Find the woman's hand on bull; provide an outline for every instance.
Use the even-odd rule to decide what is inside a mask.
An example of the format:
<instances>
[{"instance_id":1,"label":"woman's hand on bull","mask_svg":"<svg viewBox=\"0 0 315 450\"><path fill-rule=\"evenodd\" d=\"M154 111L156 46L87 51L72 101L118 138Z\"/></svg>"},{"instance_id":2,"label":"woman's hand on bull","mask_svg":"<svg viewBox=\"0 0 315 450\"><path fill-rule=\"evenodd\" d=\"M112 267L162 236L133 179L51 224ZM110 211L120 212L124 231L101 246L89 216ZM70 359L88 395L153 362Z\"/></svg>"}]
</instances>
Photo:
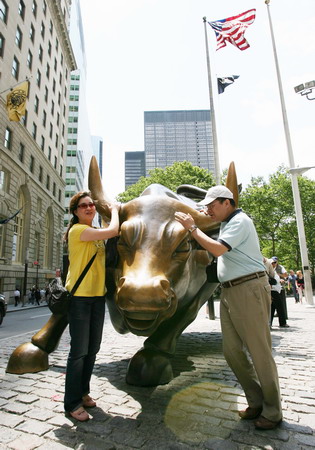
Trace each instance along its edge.
<instances>
[{"instance_id":1,"label":"woman's hand on bull","mask_svg":"<svg viewBox=\"0 0 315 450\"><path fill-rule=\"evenodd\" d=\"M182 224L185 229L187 230L194 226L195 224L194 220L190 214L186 214L181 212L175 212L175 220Z\"/></svg>"},{"instance_id":2,"label":"woman's hand on bull","mask_svg":"<svg viewBox=\"0 0 315 450\"><path fill-rule=\"evenodd\" d=\"M108 205L110 211L113 212L111 211L115 210L119 213L121 207L121 203L119 202L113 202L112 204Z\"/></svg>"}]
</instances>

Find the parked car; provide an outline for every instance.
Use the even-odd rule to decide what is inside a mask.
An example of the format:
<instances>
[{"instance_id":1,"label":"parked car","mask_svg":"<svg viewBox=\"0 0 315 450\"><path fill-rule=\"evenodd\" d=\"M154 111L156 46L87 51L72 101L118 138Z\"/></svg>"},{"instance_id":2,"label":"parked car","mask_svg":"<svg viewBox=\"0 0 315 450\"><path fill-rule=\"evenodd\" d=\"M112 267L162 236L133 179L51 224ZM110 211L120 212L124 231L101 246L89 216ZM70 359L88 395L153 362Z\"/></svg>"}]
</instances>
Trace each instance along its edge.
<instances>
[{"instance_id":1,"label":"parked car","mask_svg":"<svg viewBox=\"0 0 315 450\"><path fill-rule=\"evenodd\" d=\"M0 326L2 323L3 319L6 314L7 308L7 303L3 294L0 294Z\"/></svg>"}]
</instances>

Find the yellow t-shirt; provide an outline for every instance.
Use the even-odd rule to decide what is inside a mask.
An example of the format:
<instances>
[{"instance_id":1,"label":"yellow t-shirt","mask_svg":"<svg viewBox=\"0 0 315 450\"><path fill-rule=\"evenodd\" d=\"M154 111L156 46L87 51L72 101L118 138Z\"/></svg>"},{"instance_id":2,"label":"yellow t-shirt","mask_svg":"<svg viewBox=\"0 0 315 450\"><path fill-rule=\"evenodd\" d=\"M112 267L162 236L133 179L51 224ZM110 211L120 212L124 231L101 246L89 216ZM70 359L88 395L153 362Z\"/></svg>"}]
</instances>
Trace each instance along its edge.
<instances>
[{"instance_id":1,"label":"yellow t-shirt","mask_svg":"<svg viewBox=\"0 0 315 450\"><path fill-rule=\"evenodd\" d=\"M106 294L105 281L105 244L103 240L93 241L81 241L80 238L82 232L90 226L82 224L75 224L70 229L68 237L69 265L66 282L66 289L70 292L84 269L93 255L97 252L97 254L93 262L84 278L80 284L74 295L77 296L89 297L102 296Z\"/></svg>"}]
</instances>

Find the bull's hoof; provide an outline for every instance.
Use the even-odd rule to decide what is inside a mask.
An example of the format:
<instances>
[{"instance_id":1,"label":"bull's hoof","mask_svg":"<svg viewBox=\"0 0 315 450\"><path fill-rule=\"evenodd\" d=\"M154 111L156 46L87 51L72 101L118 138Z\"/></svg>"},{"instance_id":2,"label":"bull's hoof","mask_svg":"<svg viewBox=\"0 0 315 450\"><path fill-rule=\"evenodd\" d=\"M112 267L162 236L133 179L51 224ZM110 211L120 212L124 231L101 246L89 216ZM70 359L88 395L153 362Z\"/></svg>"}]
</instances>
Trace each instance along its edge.
<instances>
[{"instance_id":1,"label":"bull's hoof","mask_svg":"<svg viewBox=\"0 0 315 450\"><path fill-rule=\"evenodd\" d=\"M6 372L15 374L32 373L47 370L49 366L48 361L48 355L46 352L35 346L29 342L20 345L14 350L9 359L7 367Z\"/></svg>"},{"instance_id":2,"label":"bull's hoof","mask_svg":"<svg viewBox=\"0 0 315 450\"><path fill-rule=\"evenodd\" d=\"M147 348L139 351L133 356L128 365L126 378L126 382L129 384L139 386L154 386L166 384L173 379L173 372L169 357L152 349Z\"/></svg>"}]
</instances>

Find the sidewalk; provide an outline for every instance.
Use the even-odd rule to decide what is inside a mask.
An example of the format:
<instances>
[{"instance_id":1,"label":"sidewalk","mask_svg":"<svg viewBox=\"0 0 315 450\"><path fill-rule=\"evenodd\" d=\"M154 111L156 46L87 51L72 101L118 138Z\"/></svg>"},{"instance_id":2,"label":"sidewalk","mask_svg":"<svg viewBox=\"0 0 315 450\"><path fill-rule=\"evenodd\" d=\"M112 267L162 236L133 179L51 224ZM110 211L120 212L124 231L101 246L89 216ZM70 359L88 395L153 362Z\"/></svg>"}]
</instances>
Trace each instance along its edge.
<instances>
[{"instance_id":1,"label":"sidewalk","mask_svg":"<svg viewBox=\"0 0 315 450\"><path fill-rule=\"evenodd\" d=\"M240 421L236 411L246 405L245 397L222 355L222 342L219 318L211 321L206 317L205 306L201 309L197 318L185 331L179 340L173 364L175 378L167 385L151 388L143 388L127 385L124 380L129 359L141 346L144 339L130 334L120 335L115 332L107 316L105 324L102 346L98 355L92 379L91 394L97 401L97 407L89 410L92 419L85 423L78 423L65 417L63 411L64 376L69 343L69 336L67 330L62 337L59 347L49 358L50 370L34 374L14 375L5 373L8 358L16 346L31 339L33 332L18 337L15 343L11 338L3 339L0 360L0 448L22 450L40 449L121 450L131 449L158 450L185 450L194 449L237 450L262 449L301 450L315 448L315 355L314 340L315 308L302 304L295 304L293 298L287 298L290 329L278 328L278 318L274 319L272 334L275 359L278 367L282 396L284 419L280 427L271 431L258 431L251 421ZM215 310L218 317L218 302L215 302Z\"/></svg>"},{"instance_id":2,"label":"sidewalk","mask_svg":"<svg viewBox=\"0 0 315 450\"><path fill-rule=\"evenodd\" d=\"M46 302L43 302L39 304L41 305L33 304L25 303L25 304L23 307L21 303L15 307L13 303L7 305L7 313L12 312L20 311L23 310L36 308L41 307L48 306Z\"/></svg>"}]
</instances>

